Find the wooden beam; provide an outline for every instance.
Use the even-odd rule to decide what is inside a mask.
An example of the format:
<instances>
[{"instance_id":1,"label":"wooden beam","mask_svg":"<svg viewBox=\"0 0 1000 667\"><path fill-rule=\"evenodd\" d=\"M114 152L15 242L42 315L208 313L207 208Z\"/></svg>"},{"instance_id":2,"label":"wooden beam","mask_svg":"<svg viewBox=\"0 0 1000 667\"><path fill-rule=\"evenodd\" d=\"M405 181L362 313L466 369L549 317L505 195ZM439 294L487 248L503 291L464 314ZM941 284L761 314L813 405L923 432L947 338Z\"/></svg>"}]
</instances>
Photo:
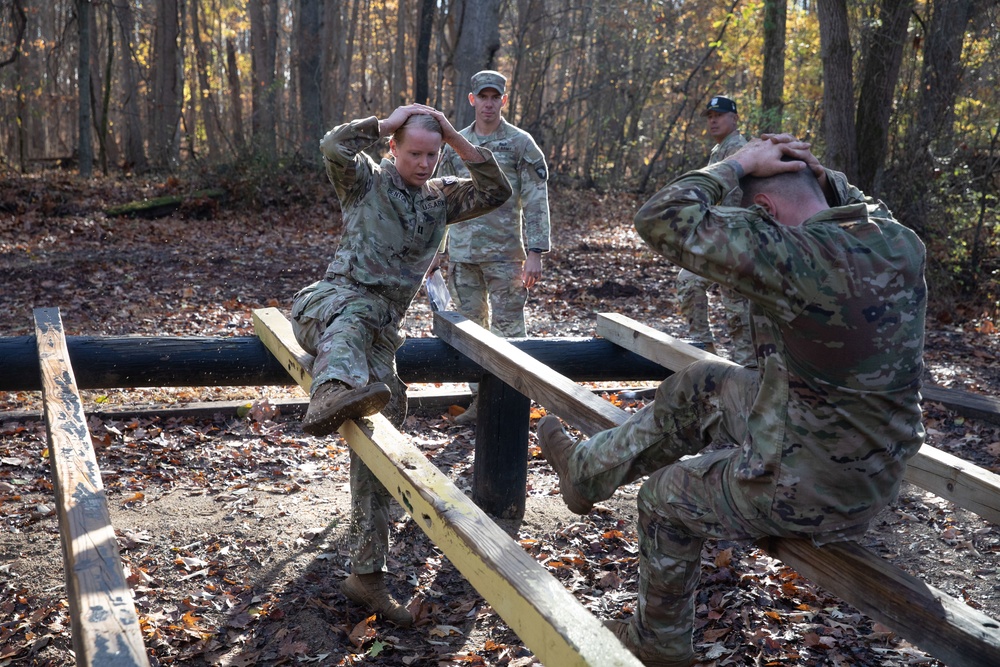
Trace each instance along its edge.
<instances>
[{"instance_id":1,"label":"wooden beam","mask_svg":"<svg viewBox=\"0 0 1000 667\"><path fill-rule=\"evenodd\" d=\"M992 523L1000 523L1000 476L925 444L910 460L905 475L906 480L979 515ZM598 316L597 333L604 337L675 371L698 359L705 358L706 353L664 333L619 314L601 312Z\"/></svg>"},{"instance_id":2,"label":"wooden beam","mask_svg":"<svg viewBox=\"0 0 1000 667\"><path fill-rule=\"evenodd\" d=\"M1000 401L992 397L959 390L931 385L925 385L921 390L923 402L935 402L963 416L975 419L981 419L996 424L1000 424Z\"/></svg>"},{"instance_id":3,"label":"wooden beam","mask_svg":"<svg viewBox=\"0 0 1000 667\"><path fill-rule=\"evenodd\" d=\"M1000 664L1000 622L934 588L878 557L854 542L840 542L817 547L805 540L768 538L758 543L767 552L854 606L867 615L878 620L947 665L970 667L995 667Z\"/></svg>"},{"instance_id":4,"label":"wooden beam","mask_svg":"<svg viewBox=\"0 0 1000 667\"><path fill-rule=\"evenodd\" d=\"M130 336L108 337L68 336L67 345L80 389L96 389L183 386L253 386L294 384L258 337L164 337ZM590 337L518 338L511 343L562 373L579 381L661 380L671 372L661 366L603 339ZM400 377L408 383L476 382L484 370L445 343L433 337L410 337L395 356ZM0 391L40 391L34 335L16 337L0 337Z\"/></svg>"},{"instance_id":5,"label":"wooden beam","mask_svg":"<svg viewBox=\"0 0 1000 667\"><path fill-rule=\"evenodd\" d=\"M492 334L453 311L438 311L434 313L433 328L434 334L521 393L545 405L573 425L587 432L593 432L616 425L619 411L614 406L581 387L577 383L541 364L534 358L517 348L511 343Z\"/></svg>"},{"instance_id":6,"label":"wooden beam","mask_svg":"<svg viewBox=\"0 0 1000 667\"><path fill-rule=\"evenodd\" d=\"M81 400L77 390L58 309L39 308L34 310L35 330L43 396L43 403L66 577L73 645L78 664L99 667L149 666L133 598L125 579L106 497Z\"/></svg>"},{"instance_id":7,"label":"wooden beam","mask_svg":"<svg viewBox=\"0 0 1000 667\"><path fill-rule=\"evenodd\" d=\"M963 656L951 664L1000 665L1000 623L918 581L853 542L816 548L804 541L773 538L761 542L773 556L784 560L820 585L826 587L927 652L946 661ZM562 417L561 407L578 399L580 392L571 390L560 396L568 380L560 381L551 370L532 363L519 352L480 327L465 322L453 313L435 313L435 333L474 358L478 363ZM569 412L571 422L587 435L627 420L627 413L598 398L602 406L591 400L582 401ZM676 363L677 351L663 351L644 338L646 349L659 354L658 363ZM945 623L947 627L930 629L934 623ZM615 330L626 338L620 325ZM970 660L969 655L985 657ZM897 591L905 583L905 590Z\"/></svg>"},{"instance_id":8,"label":"wooden beam","mask_svg":"<svg viewBox=\"0 0 1000 667\"><path fill-rule=\"evenodd\" d=\"M476 505L493 517L521 521L526 508L528 445L531 400L492 374L486 373L479 382L473 473L471 496Z\"/></svg>"},{"instance_id":9,"label":"wooden beam","mask_svg":"<svg viewBox=\"0 0 1000 667\"><path fill-rule=\"evenodd\" d=\"M544 664L556 666L617 666L640 667L641 663L616 640L611 633L536 561L464 495L380 414L365 420L347 421L339 432L423 530ZM309 370L312 360L294 340L289 322L273 308L254 311L254 329L298 383L307 389L311 381Z\"/></svg>"}]
</instances>

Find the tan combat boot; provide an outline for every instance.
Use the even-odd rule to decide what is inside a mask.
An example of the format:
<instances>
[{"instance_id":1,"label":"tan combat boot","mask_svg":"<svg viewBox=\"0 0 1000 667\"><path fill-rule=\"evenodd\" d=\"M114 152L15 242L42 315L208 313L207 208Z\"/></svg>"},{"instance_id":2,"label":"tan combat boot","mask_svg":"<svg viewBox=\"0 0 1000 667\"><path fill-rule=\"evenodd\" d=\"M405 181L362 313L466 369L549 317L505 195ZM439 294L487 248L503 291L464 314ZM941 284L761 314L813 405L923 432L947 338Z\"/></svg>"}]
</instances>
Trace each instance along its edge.
<instances>
[{"instance_id":1,"label":"tan combat boot","mask_svg":"<svg viewBox=\"0 0 1000 667\"><path fill-rule=\"evenodd\" d=\"M548 415L539 420L536 428L536 432L542 453L558 474L560 482L560 490L565 503L572 512L581 515L587 515L591 510L594 504L579 493L570 479L568 461L575 443L566 433L563 429L560 420L555 415Z\"/></svg>"},{"instance_id":2,"label":"tan combat boot","mask_svg":"<svg viewBox=\"0 0 1000 667\"><path fill-rule=\"evenodd\" d=\"M339 382L325 382L311 396L307 411L302 423L302 430L309 435L318 436L325 436L336 431L345 420L369 416L380 412L387 404L391 396L391 391L385 383L378 382L356 389L351 389Z\"/></svg>"},{"instance_id":3,"label":"tan combat boot","mask_svg":"<svg viewBox=\"0 0 1000 667\"><path fill-rule=\"evenodd\" d=\"M621 643L647 667L688 667L694 663L694 653L690 650L679 656L664 654L651 649L633 640L630 631L631 622L616 620L605 621L605 626L614 633Z\"/></svg>"},{"instance_id":4,"label":"tan combat boot","mask_svg":"<svg viewBox=\"0 0 1000 667\"><path fill-rule=\"evenodd\" d=\"M401 627L407 627L413 624L413 618L409 611L392 597L385 584L384 572L357 575L353 572L340 584L341 592L351 601L381 615L387 620Z\"/></svg>"},{"instance_id":5,"label":"tan combat boot","mask_svg":"<svg viewBox=\"0 0 1000 667\"><path fill-rule=\"evenodd\" d=\"M467 409L455 418L456 423L464 425L471 425L476 423L477 417L477 400L474 398L468 409Z\"/></svg>"}]
</instances>

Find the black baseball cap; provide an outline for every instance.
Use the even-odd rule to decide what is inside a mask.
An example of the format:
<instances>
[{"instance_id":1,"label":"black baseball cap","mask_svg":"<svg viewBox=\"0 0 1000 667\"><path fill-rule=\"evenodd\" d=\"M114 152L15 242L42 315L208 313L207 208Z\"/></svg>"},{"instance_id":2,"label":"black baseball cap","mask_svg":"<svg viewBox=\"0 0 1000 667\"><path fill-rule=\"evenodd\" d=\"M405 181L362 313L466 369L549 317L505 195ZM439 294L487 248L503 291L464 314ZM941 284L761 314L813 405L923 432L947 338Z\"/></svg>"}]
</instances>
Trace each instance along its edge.
<instances>
[{"instance_id":1,"label":"black baseball cap","mask_svg":"<svg viewBox=\"0 0 1000 667\"><path fill-rule=\"evenodd\" d=\"M714 111L722 113L732 112L733 113L738 113L736 103L730 98L723 96L713 96L708 105L700 115L705 116L711 111Z\"/></svg>"}]
</instances>

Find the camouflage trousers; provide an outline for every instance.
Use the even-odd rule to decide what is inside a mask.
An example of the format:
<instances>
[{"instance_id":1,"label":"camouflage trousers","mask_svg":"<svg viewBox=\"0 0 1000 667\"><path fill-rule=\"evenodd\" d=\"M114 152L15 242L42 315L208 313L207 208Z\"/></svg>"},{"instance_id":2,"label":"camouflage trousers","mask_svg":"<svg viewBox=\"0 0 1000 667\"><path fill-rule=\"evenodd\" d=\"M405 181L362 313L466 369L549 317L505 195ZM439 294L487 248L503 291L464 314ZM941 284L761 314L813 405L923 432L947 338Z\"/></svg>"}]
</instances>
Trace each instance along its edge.
<instances>
[{"instance_id":1,"label":"camouflage trousers","mask_svg":"<svg viewBox=\"0 0 1000 667\"><path fill-rule=\"evenodd\" d=\"M747 419L759 385L757 372L719 361L698 361L662 382L652 403L632 415L621 426L598 433L574 447L570 460L570 476L577 489L587 498L596 502L610 497L618 487L648 475L638 495L638 526L640 553L638 608L631 630L645 647L668 657L682 655L691 650L695 594L700 573L700 556L705 539L752 540L766 535L813 538L817 543L849 538L865 531L861 525L856 533L842 531L833 536L793 533L779 526L765 516L746 517L735 507L730 488L747 428ZM702 451L711 443L723 447Z\"/></svg>"},{"instance_id":2,"label":"camouflage trousers","mask_svg":"<svg viewBox=\"0 0 1000 667\"><path fill-rule=\"evenodd\" d=\"M340 381L353 388L365 386L373 381L386 382L393 395L382 413L399 429L406 417L406 386L396 374L395 353L404 340L397 332L403 309L379 297L350 286L321 281L308 286L295 295L292 310L292 325L295 338L305 350L314 355L312 391L325 382ZM352 449L350 455L350 480L352 516L350 530L352 572L360 574L384 571L388 552L391 496L378 479Z\"/></svg>"},{"instance_id":3,"label":"camouflage trousers","mask_svg":"<svg viewBox=\"0 0 1000 667\"><path fill-rule=\"evenodd\" d=\"M714 282L682 268L677 277L677 287L678 307L687 324L691 341L702 346L715 346L709 318L708 291ZM726 316L726 324L731 340L731 352L730 357L734 362L747 367L755 367L757 363L751 339L749 320L749 301L733 291L726 288L721 288L721 300Z\"/></svg>"},{"instance_id":4,"label":"camouflage trousers","mask_svg":"<svg viewBox=\"0 0 1000 667\"><path fill-rule=\"evenodd\" d=\"M526 337L526 327L524 310L528 293L522 282L523 262L453 263L449 265L448 287L457 311L468 319L504 338Z\"/></svg>"}]
</instances>

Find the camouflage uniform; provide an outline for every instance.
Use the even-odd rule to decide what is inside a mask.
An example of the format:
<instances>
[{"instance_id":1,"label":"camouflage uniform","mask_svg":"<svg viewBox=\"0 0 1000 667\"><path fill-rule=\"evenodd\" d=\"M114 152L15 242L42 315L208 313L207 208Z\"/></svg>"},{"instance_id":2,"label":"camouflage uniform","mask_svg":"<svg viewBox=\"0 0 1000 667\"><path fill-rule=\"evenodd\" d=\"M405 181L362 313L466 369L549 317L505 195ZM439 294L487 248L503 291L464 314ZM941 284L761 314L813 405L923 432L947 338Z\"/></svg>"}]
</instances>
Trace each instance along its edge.
<instances>
[{"instance_id":1,"label":"camouflage uniform","mask_svg":"<svg viewBox=\"0 0 1000 667\"><path fill-rule=\"evenodd\" d=\"M709 321L708 291L712 285L712 281L682 268L677 277L677 294L680 310L688 325L690 339L695 343L714 346L714 340ZM757 365L750 338L749 317L749 303L730 289L721 288L721 302L726 314L726 322L731 340L730 358L738 364L750 367ZM748 142L738 131L733 131L721 142L712 148L708 165L724 161ZM742 192L738 187L724 196L721 206L740 206Z\"/></svg>"},{"instance_id":2,"label":"camouflage uniform","mask_svg":"<svg viewBox=\"0 0 1000 667\"><path fill-rule=\"evenodd\" d=\"M550 248L550 228L547 186L547 167L542 153L530 135L501 118L498 130L487 136L478 136L474 130L475 123L460 131L470 142L490 149L510 182L514 195L495 212L447 229L446 243L449 260L449 287L458 312L469 319L503 337L526 337L524 309L528 295L521 278L526 248L547 252ZM468 169L451 147L445 147L438 169L438 175L465 176Z\"/></svg>"},{"instance_id":3,"label":"camouflage uniform","mask_svg":"<svg viewBox=\"0 0 1000 667\"><path fill-rule=\"evenodd\" d=\"M925 439L919 407L925 310L924 249L916 234L894 221L885 205L868 200L839 173L827 171L836 206L817 214L798 227L781 226L761 209L711 208L738 184L734 163L724 162L684 175L654 196L635 216L636 229L654 251L749 298L759 371L720 361L697 361L661 383L654 401L622 424L577 445L569 458L569 477L577 491L593 502L609 497L617 487L649 474L639 493L640 578L638 611L630 629L632 640L675 657L691 650L693 604L702 544L706 538L752 539L767 535L809 538L819 544L856 537L897 492L908 461ZM733 447L701 451L712 442L730 442Z\"/></svg>"},{"instance_id":4,"label":"camouflage uniform","mask_svg":"<svg viewBox=\"0 0 1000 667\"><path fill-rule=\"evenodd\" d=\"M473 218L496 208L510 196L510 188L489 150L478 149L487 161L468 165L471 179L452 177L432 179L419 189L405 185L391 160L383 159L379 165L362 151L379 140L378 118L373 117L344 124L331 131L336 136L337 158L325 158L327 172L341 202L344 220L341 241L323 279L297 292L291 309L294 336L306 351L315 355L312 390L333 379L356 389L376 380L387 383L393 396L384 413L399 428L406 414L406 387L396 374L395 351L404 343L398 327L443 237L445 225ZM388 492L352 449L351 454L352 530L352 569L360 574L384 570L388 539Z\"/></svg>"}]
</instances>

